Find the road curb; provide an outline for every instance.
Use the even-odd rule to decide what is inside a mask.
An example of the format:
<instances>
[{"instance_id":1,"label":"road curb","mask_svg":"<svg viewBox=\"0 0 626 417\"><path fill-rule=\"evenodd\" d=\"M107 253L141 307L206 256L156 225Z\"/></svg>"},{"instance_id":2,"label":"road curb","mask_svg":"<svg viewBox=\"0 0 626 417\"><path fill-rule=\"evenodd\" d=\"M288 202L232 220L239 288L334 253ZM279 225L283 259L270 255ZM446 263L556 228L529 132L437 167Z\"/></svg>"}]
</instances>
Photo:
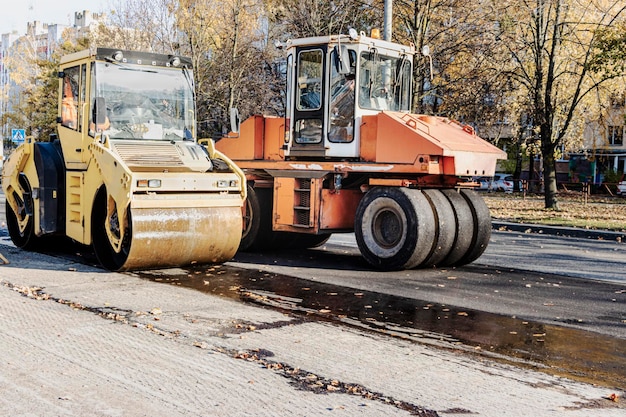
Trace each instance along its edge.
<instances>
[{"instance_id":1,"label":"road curb","mask_svg":"<svg viewBox=\"0 0 626 417\"><path fill-rule=\"evenodd\" d=\"M492 228L495 230L510 231L551 235L568 237L585 238L599 240L613 240L621 242L626 242L626 233L622 232L618 232L601 230L597 230L569 227L518 223L492 220Z\"/></svg>"}]
</instances>

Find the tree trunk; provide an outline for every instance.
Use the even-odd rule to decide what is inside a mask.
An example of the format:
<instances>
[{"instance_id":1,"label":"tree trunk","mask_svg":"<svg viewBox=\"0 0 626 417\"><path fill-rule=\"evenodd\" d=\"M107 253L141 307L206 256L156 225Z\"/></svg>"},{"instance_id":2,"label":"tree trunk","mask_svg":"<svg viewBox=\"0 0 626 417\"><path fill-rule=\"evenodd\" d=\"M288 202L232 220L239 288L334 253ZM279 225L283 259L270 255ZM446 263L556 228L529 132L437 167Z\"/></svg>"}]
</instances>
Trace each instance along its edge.
<instances>
[{"instance_id":1,"label":"tree trunk","mask_svg":"<svg viewBox=\"0 0 626 417\"><path fill-rule=\"evenodd\" d=\"M555 147L550 138L542 138L543 175L544 187L545 208L557 210L559 209L558 200L558 193L556 177L556 168Z\"/></svg>"},{"instance_id":2,"label":"tree trunk","mask_svg":"<svg viewBox=\"0 0 626 417\"><path fill-rule=\"evenodd\" d=\"M514 143L515 157L515 169L513 174L514 180L514 192L522 191L520 188L521 183L520 179L522 174L523 156L522 155L522 145L524 138L525 126L522 121L518 130L517 137Z\"/></svg>"},{"instance_id":3,"label":"tree trunk","mask_svg":"<svg viewBox=\"0 0 626 417\"><path fill-rule=\"evenodd\" d=\"M532 192L539 192L538 180L536 183L535 172L535 154L531 145L529 155L528 176L528 180L529 190Z\"/></svg>"}]
</instances>

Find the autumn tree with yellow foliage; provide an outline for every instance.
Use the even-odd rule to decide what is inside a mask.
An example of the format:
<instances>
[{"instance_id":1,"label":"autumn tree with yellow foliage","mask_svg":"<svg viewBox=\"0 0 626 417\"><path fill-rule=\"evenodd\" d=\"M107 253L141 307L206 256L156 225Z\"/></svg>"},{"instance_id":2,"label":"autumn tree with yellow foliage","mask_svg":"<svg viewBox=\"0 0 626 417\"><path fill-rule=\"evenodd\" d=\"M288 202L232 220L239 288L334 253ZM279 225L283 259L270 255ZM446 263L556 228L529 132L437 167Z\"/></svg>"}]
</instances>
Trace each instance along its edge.
<instances>
[{"instance_id":1,"label":"autumn tree with yellow foliage","mask_svg":"<svg viewBox=\"0 0 626 417\"><path fill-rule=\"evenodd\" d=\"M79 39L74 43L64 42L57 46L49 58L38 54L33 47L36 41L27 35L13 45L5 58L5 64L9 70L12 81L17 85L20 90L16 100L12 104L10 112L2 114L2 123L24 128L27 135L39 141L48 141L56 131L58 104L57 98L59 85L58 68L61 56L82 49L86 47L86 39Z\"/></svg>"},{"instance_id":2,"label":"autumn tree with yellow foliage","mask_svg":"<svg viewBox=\"0 0 626 417\"><path fill-rule=\"evenodd\" d=\"M599 0L592 2L577 0L480 0L470 3L459 0L395 0L394 5L393 40L405 44L413 44L419 52L424 45L430 46L432 60L417 54L414 72L414 111L447 116L483 129L495 143L504 135L518 145L536 139L542 157L546 208L558 208L555 163L561 149L581 145L582 129L590 115L599 113L614 82L624 75L625 7L619 0ZM352 1L304 0L117 0L109 12L109 24L100 26L91 42L101 46L187 55L193 60L200 136L222 135L227 128L229 108L238 107L243 118L256 113L284 115L284 66L280 52L273 47L274 41L284 41L290 38L347 33L350 28L366 32L383 26L383 0ZM27 106L43 105L32 99ZM24 114L35 120L25 109Z\"/></svg>"},{"instance_id":3,"label":"autumn tree with yellow foliage","mask_svg":"<svg viewBox=\"0 0 626 417\"><path fill-rule=\"evenodd\" d=\"M423 60L415 75L414 109L419 112L430 112L456 118L484 129L498 125L508 127L515 145L536 140L539 145L537 151L541 154L546 208L558 208L556 177L556 160L563 149L578 149L582 144L582 133L586 120L601 113L603 102L608 102L608 92L615 90L615 80L623 76L624 68L617 65L626 40L616 34L623 34L624 6L622 2L611 0L588 2L573 0L481 1L468 3L454 1L418 0L414 2L397 1L394 10L397 33L408 33L411 41L417 46L429 45L433 55L434 71L430 80L423 75L429 71ZM612 58L612 72L602 71L608 58Z\"/></svg>"},{"instance_id":4,"label":"autumn tree with yellow foliage","mask_svg":"<svg viewBox=\"0 0 626 417\"><path fill-rule=\"evenodd\" d=\"M592 107L592 100L604 100L601 87L617 77L622 77L623 73L604 73L594 70L590 65L595 59L598 34L610 31L626 18L626 6L620 1L608 1L586 2L574 0L536 0L503 2L499 18L502 23L499 27L500 45L508 50L512 59L510 69L505 73L515 81L518 88L528 94L533 129L540 141L545 192L545 208L558 209L558 195L556 177L556 161L560 147L577 140L580 145L585 117L583 110Z\"/></svg>"}]
</instances>

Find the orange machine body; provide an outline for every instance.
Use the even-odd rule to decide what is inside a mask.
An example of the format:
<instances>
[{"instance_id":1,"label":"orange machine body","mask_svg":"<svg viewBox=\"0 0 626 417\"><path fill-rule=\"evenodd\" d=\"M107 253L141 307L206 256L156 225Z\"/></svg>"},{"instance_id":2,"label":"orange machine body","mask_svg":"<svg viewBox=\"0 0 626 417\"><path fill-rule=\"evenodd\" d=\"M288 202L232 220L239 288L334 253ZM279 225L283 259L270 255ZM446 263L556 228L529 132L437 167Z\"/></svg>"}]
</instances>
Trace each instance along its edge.
<instances>
[{"instance_id":1,"label":"orange machine body","mask_svg":"<svg viewBox=\"0 0 626 417\"><path fill-rule=\"evenodd\" d=\"M286 118L253 116L242 123L239 134L220 140L215 146L236 162L246 173L249 182L274 188L273 230L309 233L331 232L352 230L355 210L365 190L373 186L409 186L433 188L451 188L469 185L470 177L493 175L497 160L506 157L504 152L476 135L473 128L442 117L385 111L374 115L363 116L360 128L360 158L352 160L300 160L286 157L284 143ZM340 175L342 179L352 175L360 178L359 187L337 189L329 177ZM309 183L305 186L300 186L303 179ZM301 205L305 193L307 204Z\"/></svg>"},{"instance_id":2,"label":"orange machine body","mask_svg":"<svg viewBox=\"0 0 626 417\"><path fill-rule=\"evenodd\" d=\"M472 177L494 175L497 160L507 158L504 152L479 137L472 127L441 117L411 114L413 48L361 35L352 34L291 40L287 43L285 117L252 116L226 137L216 142L216 148L234 161L245 173L248 185L248 198L244 210L244 230L241 248L263 249L282 241L284 247L312 247L335 232L355 232L361 252L372 265L386 269L470 262L484 250L491 226L488 210L481 198L464 189L473 187Z\"/></svg>"}]
</instances>

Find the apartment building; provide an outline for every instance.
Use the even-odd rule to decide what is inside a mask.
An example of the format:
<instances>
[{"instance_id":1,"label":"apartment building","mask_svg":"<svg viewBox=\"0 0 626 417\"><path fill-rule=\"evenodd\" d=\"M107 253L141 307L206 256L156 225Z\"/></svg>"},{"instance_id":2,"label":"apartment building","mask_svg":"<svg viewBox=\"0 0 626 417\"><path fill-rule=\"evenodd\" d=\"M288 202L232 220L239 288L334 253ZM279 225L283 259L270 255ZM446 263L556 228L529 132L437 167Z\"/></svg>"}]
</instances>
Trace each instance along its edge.
<instances>
[{"instance_id":1,"label":"apartment building","mask_svg":"<svg viewBox=\"0 0 626 417\"><path fill-rule=\"evenodd\" d=\"M606 110L598 120L586 123L584 134L584 148L578 156L581 160L587 160L589 166L592 171L593 182L603 182L605 173L613 171L619 175L626 175L626 143L625 139L626 129L626 94L613 96Z\"/></svg>"}]
</instances>

